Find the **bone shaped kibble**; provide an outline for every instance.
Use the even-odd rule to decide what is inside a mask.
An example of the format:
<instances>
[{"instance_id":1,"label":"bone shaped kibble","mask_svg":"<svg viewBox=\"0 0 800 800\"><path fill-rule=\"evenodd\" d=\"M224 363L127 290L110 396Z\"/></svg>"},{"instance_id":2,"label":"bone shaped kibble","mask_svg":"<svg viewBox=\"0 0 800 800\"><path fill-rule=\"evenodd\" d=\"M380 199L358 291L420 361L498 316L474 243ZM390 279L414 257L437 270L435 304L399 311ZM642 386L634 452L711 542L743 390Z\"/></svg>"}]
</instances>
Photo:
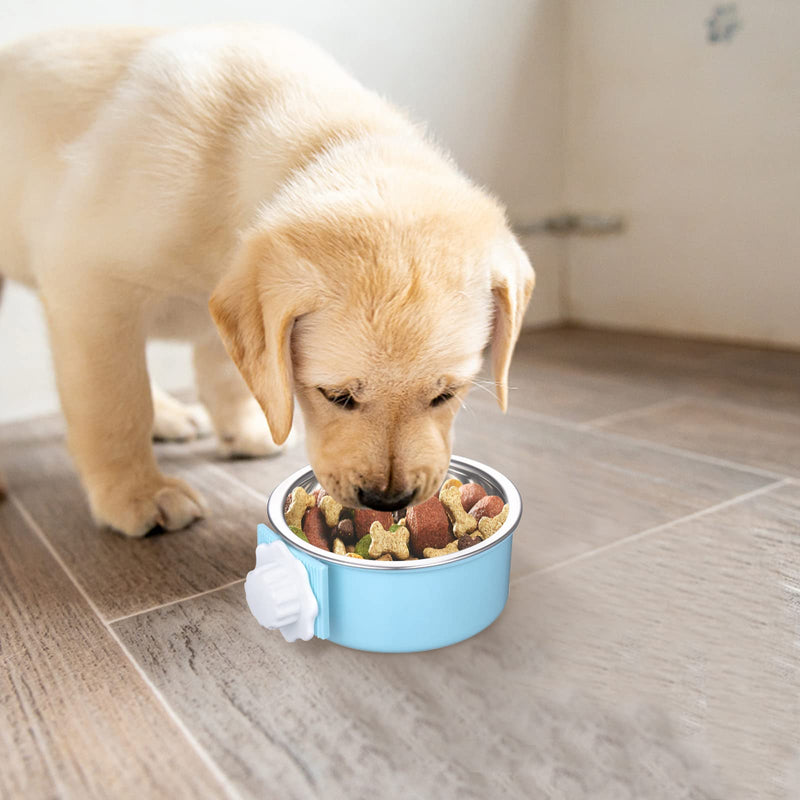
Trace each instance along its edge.
<instances>
[{"instance_id":1,"label":"bone shaped kibble","mask_svg":"<svg viewBox=\"0 0 800 800\"><path fill-rule=\"evenodd\" d=\"M337 502L329 495L325 495L319 503L319 507L323 514L327 526L331 528L335 527L338 523L343 506Z\"/></svg>"},{"instance_id":2,"label":"bone shaped kibble","mask_svg":"<svg viewBox=\"0 0 800 800\"><path fill-rule=\"evenodd\" d=\"M452 485L441 489L439 499L445 509L448 516L453 523L453 534L458 538L463 535L472 533L478 526L476 519L467 513L464 509L461 502L459 487Z\"/></svg>"},{"instance_id":3,"label":"bone shaped kibble","mask_svg":"<svg viewBox=\"0 0 800 800\"><path fill-rule=\"evenodd\" d=\"M501 512L492 518L484 517L480 520L478 527L479 532L484 540L498 531L506 521L509 511L509 505L505 504Z\"/></svg>"},{"instance_id":4,"label":"bone shaped kibble","mask_svg":"<svg viewBox=\"0 0 800 800\"><path fill-rule=\"evenodd\" d=\"M386 554L390 554L399 560L406 560L410 556L408 545L410 533L406 527L399 527L393 531L386 531L379 521L374 521L370 527L371 540L368 553L371 559L377 559Z\"/></svg>"},{"instance_id":5,"label":"bone shaped kibble","mask_svg":"<svg viewBox=\"0 0 800 800\"><path fill-rule=\"evenodd\" d=\"M315 506L316 502L314 496L307 493L302 487L298 486L291 492L291 499L289 507L285 513L285 522L290 526L301 527L302 520L306 510Z\"/></svg>"},{"instance_id":6,"label":"bone shaped kibble","mask_svg":"<svg viewBox=\"0 0 800 800\"><path fill-rule=\"evenodd\" d=\"M452 487L460 488L462 486L462 482L458 479L454 477L450 477L443 483L440 492L445 489Z\"/></svg>"},{"instance_id":7,"label":"bone shaped kibble","mask_svg":"<svg viewBox=\"0 0 800 800\"><path fill-rule=\"evenodd\" d=\"M430 558L447 555L458 552L458 539L457 539L447 544L444 548L438 548L440 549L429 547L423 549L423 558Z\"/></svg>"}]
</instances>

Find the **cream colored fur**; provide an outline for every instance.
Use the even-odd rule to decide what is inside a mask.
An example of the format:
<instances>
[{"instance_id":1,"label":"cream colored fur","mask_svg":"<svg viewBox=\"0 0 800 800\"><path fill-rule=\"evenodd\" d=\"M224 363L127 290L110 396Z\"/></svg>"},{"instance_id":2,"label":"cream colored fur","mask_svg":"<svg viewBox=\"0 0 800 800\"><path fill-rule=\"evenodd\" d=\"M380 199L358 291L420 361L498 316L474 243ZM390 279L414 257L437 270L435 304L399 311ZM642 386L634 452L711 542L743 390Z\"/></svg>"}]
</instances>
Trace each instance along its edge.
<instances>
[{"instance_id":1,"label":"cream colored fur","mask_svg":"<svg viewBox=\"0 0 800 800\"><path fill-rule=\"evenodd\" d=\"M131 536L143 535L155 525L181 528L204 513L203 501L188 485L159 473L151 445L151 434L188 438L206 427L200 411L184 409L149 385L144 350L148 336L192 340L199 393L226 453L272 453L289 436L295 395L305 416L309 455L320 481L343 503L359 505L359 487L390 497L429 497L448 466L451 422L491 336L499 403L505 408L508 365L533 285L533 273L495 201L469 183L403 115L352 79L315 46L283 30L252 27L173 31L129 30L62 32L30 39L0 52L0 273L37 288L44 305L71 450L97 520ZM328 401L320 392L351 392L358 405L347 410ZM429 405L445 388L454 390L454 399Z\"/></svg>"}]
</instances>

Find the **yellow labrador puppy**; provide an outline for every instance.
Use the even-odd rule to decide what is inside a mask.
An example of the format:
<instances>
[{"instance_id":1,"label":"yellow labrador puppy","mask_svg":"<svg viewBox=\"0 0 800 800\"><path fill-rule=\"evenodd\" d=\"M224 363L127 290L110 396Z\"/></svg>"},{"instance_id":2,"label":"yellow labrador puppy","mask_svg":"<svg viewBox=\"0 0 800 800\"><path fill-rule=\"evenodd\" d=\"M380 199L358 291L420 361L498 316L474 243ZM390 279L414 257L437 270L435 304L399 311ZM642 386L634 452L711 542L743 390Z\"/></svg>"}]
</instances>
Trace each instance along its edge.
<instances>
[{"instance_id":1,"label":"yellow labrador puppy","mask_svg":"<svg viewBox=\"0 0 800 800\"><path fill-rule=\"evenodd\" d=\"M258 455L276 451L291 431L295 395L304 414L310 462L325 488L343 504L394 510L432 495L449 465L452 420L490 338L498 400L505 409L508 365L535 279L530 264L510 232L499 203L471 184L399 111L365 89L311 43L280 29L254 27L173 31L131 30L63 32L27 40L0 53L0 272L37 288L45 308L69 444L97 520L131 536L142 536L156 525L175 530L203 515L203 501L186 483L161 474L152 452L152 433L190 430L201 419L149 385L144 346L148 336L185 338L193 342L199 394L226 452Z\"/></svg>"}]
</instances>

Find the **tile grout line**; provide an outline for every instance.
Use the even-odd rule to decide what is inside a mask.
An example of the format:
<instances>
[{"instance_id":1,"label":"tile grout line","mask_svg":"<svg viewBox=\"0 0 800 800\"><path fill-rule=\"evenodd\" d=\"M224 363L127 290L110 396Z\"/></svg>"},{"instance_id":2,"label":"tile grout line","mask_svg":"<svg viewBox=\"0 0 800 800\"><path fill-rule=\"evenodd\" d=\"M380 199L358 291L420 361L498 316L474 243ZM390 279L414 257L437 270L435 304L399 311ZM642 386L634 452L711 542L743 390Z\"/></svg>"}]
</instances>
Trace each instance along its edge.
<instances>
[{"instance_id":1,"label":"tile grout line","mask_svg":"<svg viewBox=\"0 0 800 800\"><path fill-rule=\"evenodd\" d=\"M680 395L652 403L624 410L611 414L605 415L587 420L581 424L594 428L616 423L624 420L633 419L639 416L646 415L654 411L668 409L674 406L679 405L692 398L688 395Z\"/></svg>"},{"instance_id":2,"label":"tile grout line","mask_svg":"<svg viewBox=\"0 0 800 800\"><path fill-rule=\"evenodd\" d=\"M228 796L234 800L243 800L242 796L191 732L183 721L171 707L164 696L136 660L118 635L105 620L98 608L72 573L38 524L18 497L12 494L8 496L29 527L39 539L67 576L73 585L139 675L161 705L168 716L183 734L194 751L218 781Z\"/></svg>"},{"instance_id":3,"label":"tile grout line","mask_svg":"<svg viewBox=\"0 0 800 800\"><path fill-rule=\"evenodd\" d=\"M128 620L138 616L146 614L181 603L221 591L237 584L244 582L245 578L239 578L225 584L190 595L176 599L111 619L105 620L106 626L111 626L122 621Z\"/></svg>"},{"instance_id":4,"label":"tile grout line","mask_svg":"<svg viewBox=\"0 0 800 800\"><path fill-rule=\"evenodd\" d=\"M791 479L792 476L758 467L672 446L612 431L605 430L601 427L596 428L586 422L576 422L525 409L508 412L509 418L528 419L582 433L590 433L609 440L636 445L644 448L714 465L775 480ZM685 398L698 399L687 394Z\"/></svg>"},{"instance_id":5,"label":"tile grout line","mask_svg":"<svg viewBox=\"0 0 800 800\"><path fill-rule=\"evenodd\" d=\"M541 576L617 548L680 524L694 520L738 504L787 485L793 485L794 481L790 478L783 478L692 513L630 535L593 549L576 555L556 563L514 578L511 583L515 584L537 576Z\"/></svg>"},{"instance_id":6,"label":"tile grout line","mask_svg":"<svg viewBox=\"0 0 800 800\"><path fill-rule=\"evenodd\" d=\"M717 396L693 395L686 395L697 402L721 406L734 411L742 411L760 415L766 418L788 422L800 425L800 415L794 414L790 412L769 408L763 408L746 403L738 402L734 402Z\"/></svg>"},{"instance_id":7,"label":"tile grout line","mask_svg":"<svg viewBox=\"0 0 800 800\"><path fill-rule=\"evenodd\" d=\"M601 437L650 449L660 452L710 464L770 479L774 481L789 480L792 476L782 473L702 453L631 436L626 434L588 427L583 430L595 434Z\"/></svg>"}]
</instances>

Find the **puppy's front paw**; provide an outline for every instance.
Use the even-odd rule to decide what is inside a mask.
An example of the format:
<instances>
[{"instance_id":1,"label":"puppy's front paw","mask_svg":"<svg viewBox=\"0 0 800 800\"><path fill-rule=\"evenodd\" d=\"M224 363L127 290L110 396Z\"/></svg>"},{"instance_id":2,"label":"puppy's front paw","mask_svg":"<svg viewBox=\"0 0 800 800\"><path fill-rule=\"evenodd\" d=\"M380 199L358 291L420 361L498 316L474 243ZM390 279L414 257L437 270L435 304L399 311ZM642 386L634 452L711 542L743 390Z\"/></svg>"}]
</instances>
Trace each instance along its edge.
<instances>
[{"instance_id":1,"label":"puppy's front paw","mask_svg":"<svg viewBox=\"0 0 800 800\"><path fill-rule=\"evenodd\" d=\"M205 516L207 509L203 498L181 479L159 476L156 481L149 482L145 485L125 488L121 486L109 491L91 495L92 512L97 522L108 526L130 537L142 537L157 526L170 530L178 530Z\"/></svg>"},{"instance_id":2,"label":"puppy's front paw","mask_svg":"<svg viewBox=\"0 0 800 800\"><path fill-rule=\"evenodd\" d=\"M285 443L281 445L276 445L273 440L267 423L260 409L255 412L244 415L232 420L226 420L218 433L220 455L225 458L248 457L262 457L275 455L282 452L296 440L293 430Z\"/></svg>"},{"instance_id":3,"label":"puppy's front paw","mask_svg":"<svg viewBox=\"0 0 800 800\"><path fill-rule=\"evenodd\" d=\"M160 398L154 402L153 438L162 441L188 441L210 435L213 429L210 418L205 408L200 404L185 404L166 395L166 399Z\"/></svg>"}]
</instances>

